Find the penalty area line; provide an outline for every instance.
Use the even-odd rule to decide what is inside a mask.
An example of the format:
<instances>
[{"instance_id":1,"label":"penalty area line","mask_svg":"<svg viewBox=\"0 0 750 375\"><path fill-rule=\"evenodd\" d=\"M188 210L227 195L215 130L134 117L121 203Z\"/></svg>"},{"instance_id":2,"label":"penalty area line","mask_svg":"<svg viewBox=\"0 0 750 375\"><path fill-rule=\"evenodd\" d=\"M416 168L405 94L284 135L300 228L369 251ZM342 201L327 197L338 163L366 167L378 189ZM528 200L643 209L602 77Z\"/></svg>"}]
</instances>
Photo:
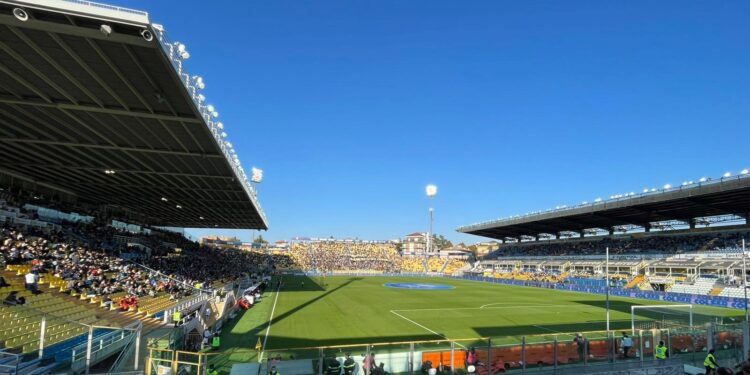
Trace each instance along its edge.
<instances>
[{"instance_id":1,"label":"penalty area line","mask_svg":"<svg viewBox=\"0 0 750 375\"><path fill-rule=\"evenodd\" d=\"M422 328L432 333L445 339L451 341L448 337L433 330L404 316L400 314L394 310L390 310L390 312L409 322ZM456 342L455 344L465 349L466 349L466 347L460 343Z\"/></svg>"},{"instance_id":2,"label":"penalty area line","mask_svg":"<svg viewBox=\"0 0 750 375\"><path fill-rule=\"evenodd\" d=\"M496 306L492 306L493 304L488 305L484 305L479 307L458 307L436 308L408 309L396 309L391 311L402 312L411 312L434 311L449 311L472 310L501 309L533 308L558 307L568 307L571 305L516 305Z\"/></svg>"}]
</instances>

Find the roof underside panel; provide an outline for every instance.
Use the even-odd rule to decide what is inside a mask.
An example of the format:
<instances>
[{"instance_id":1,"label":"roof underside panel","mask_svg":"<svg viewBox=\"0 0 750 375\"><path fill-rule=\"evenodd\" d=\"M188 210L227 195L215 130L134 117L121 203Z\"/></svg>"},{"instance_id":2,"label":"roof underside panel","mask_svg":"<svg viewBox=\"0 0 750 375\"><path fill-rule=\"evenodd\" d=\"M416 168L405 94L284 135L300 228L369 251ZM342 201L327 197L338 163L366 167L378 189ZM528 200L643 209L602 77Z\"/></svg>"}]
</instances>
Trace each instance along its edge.
<instances>
[{"instance_id":1,"label":"roof underside panel","mask_svg":"<svg viewBox=\"0 0 750 375\"><path fill-rule=\"evenodd\" d=\"M0 174L57 188L88 204L114 206L148 217L152 224L182 227L267 228L262 212L237 178L228 159L224 155L157 40L147 41L139 35L142 30L154 31L149 24L116 23L78 14L65 14L55 10L27 8L31 18L24 23L12 16L12 2L0 0L0 152L2 159ZM98 29L105 22L115 31L106 37ZM104 170L115 170L116 174L105 174Z\"/></svg>"},{"instance_id":2,"label":"roof underside panel","mask_svg":"<svg viewBox=\"0 0 750 375\"><path fill-rule=\"evenodd\" d=\"M744 175L706 183L701 185L678 188L657 194L646 194L574 208L460 228L461 232L499 239L538 235L543 233L554 234L567 231L578 232L594 228L607 229L622 225L631 225L646 226L653 222L675 220L688 222L693 218L731 214L747 217L750 212L750 177Z\"/></svg>"}]
</instances>

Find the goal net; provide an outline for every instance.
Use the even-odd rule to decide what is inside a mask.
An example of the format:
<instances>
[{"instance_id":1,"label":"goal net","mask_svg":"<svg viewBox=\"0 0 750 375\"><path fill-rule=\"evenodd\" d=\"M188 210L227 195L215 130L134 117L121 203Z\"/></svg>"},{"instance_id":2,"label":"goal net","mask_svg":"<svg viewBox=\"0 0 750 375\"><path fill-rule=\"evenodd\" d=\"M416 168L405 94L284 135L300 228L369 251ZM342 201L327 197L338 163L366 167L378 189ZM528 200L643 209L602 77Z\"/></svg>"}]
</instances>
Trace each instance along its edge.
<instances>
[{"instance_id":1,"label":"goal net","mask_svg":"<svg viewBox=\"0 0 750 375\"><path fill-rule=\"evenodd\" d=\"M693 305L687 304L683 305L637 305L631 306L631 317L632 335L638 330L665 329L680 327L692 327L694 322L693 319Z\"/></svg>"}]
</instances>

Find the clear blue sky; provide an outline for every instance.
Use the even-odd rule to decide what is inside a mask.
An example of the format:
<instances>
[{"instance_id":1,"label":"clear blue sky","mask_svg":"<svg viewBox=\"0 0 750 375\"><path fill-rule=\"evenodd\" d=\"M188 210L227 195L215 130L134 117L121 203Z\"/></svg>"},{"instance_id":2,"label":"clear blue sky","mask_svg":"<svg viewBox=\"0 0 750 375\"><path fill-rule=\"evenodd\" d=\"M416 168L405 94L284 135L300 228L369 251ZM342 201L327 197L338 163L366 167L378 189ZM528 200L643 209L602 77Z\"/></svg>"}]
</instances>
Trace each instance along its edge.
<instances>
[{"instance_id":1,"label":"clear blue sky","mask_svg":"<svg viewBox=\"0 0 750 375\"><path fill-rule=\"evenodd\" d=\"M426 183L437 183L440 192L434 202L436 231L454 240L473 242L481 238L454 233L458 225L664 185L749 168L750 110L750 2L744 1L364 1L174 1L114 0L116 4L149 11L153 22L163 23L171 38L185 43L190 51L189 70L206 78L208 100L217 107L244 165L266 170L259 197L271 223L267 239L285 239L298 235L390 239L427 228Z\"/></svg>"}]
</instances>

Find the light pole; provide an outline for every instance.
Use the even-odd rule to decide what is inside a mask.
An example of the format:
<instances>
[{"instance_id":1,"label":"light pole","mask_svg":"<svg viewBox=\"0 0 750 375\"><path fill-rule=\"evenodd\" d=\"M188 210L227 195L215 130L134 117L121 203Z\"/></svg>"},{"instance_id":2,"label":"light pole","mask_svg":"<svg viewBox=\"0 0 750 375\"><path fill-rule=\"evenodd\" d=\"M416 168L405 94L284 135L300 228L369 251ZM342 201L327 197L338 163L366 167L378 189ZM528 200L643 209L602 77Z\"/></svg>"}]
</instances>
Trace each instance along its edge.
<instances>
[{"instance_id":1,"label":"light pole","mask_svg":"<svg viewBox=\"0 0 750 375\"><path fill-rule=\"evenodd\" d=\"M609 249L610 248L606 247L605 254L605 291L606 297L605 301L606 309L606 330L609 331L610 329L610 303L609 296L610 292L609 265Z\"/></svg>"},{"instance_id":2,"label":"light pole","mask_svg":"<svg viewBox=\"0 0 750 375\"><path fill-rule=\"evenodd\" d=\"M429 214L429 219L430 221L429 226L429 230L427 240L427 250L426 248L427 255L431 255L432 250L433 224L433 215L432 198L436 197L437 191L437 186L432 184L426 186L425 190L426 194L430 201Z\"/></svg>"},{"instance_id":3,"label":"light pole","mask_svg":"<svg viewBox=\"0 0 750 375\"><path fill-rule=\"evenodd\" d=\"M743 279L744 299L744 303L745 321L748 325L748 303L747 280L747 269L745 244L745 240L743 237L742 242L742 249L743 271Z\"/></svg>"}]
</instances>

